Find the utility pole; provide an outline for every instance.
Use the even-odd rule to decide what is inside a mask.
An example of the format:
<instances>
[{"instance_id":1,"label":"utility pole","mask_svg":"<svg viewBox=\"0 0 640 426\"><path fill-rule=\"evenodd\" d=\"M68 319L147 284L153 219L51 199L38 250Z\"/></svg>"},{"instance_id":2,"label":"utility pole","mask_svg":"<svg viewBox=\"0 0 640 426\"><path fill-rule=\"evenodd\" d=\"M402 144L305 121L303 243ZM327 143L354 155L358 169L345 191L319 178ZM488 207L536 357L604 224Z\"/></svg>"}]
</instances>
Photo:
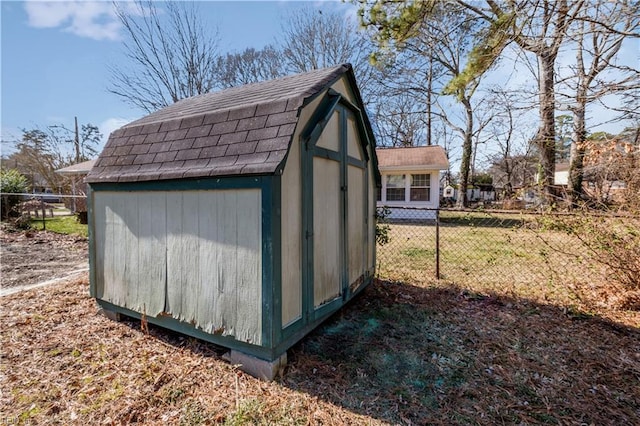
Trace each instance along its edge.
<instances>
[{"instance_id":1,"label":"utility pole","mask_svg":"<svg viewBox=\"0 0 640 426\"><path fill-rule=\"evenodd\" d=\"M78 123L77 116L74 117L75 125L75 142L74 140L76 155L76 159L75 163L78 164L81 158L80 155L80 141L78 127ZM72 176L72 193L74 196L72 199L72 204L73 212L76 213L77 209L76 203L76 199L75 194L76 196L75 182L76 176Z\"/></svg>"},{"instance_id":2,"label":"utility pole","mask_svg":"<svg viewBox=\"0 0 640 426\"><path fill-rule=\"evenodd\" d=\"M78 122L77 117L78 116L74 117L75 121L75 155L75 160L76 164L80 162L80 141L79 137Z\"/></svg>"},{"instance_id":3,"label":"utility pole","mask_svg":"<svg viewBox=\"0 0 640 426\"><path fill-rule=\"evenodd\" d=\"M427 145L430 146L432 145L432 110L431 112L432 104L432 74L433 70L432 63L432 58L433 57L429 56L429 67L427 83L427 112L426 110L427 116Z\"/></svg>"}]
</instances>

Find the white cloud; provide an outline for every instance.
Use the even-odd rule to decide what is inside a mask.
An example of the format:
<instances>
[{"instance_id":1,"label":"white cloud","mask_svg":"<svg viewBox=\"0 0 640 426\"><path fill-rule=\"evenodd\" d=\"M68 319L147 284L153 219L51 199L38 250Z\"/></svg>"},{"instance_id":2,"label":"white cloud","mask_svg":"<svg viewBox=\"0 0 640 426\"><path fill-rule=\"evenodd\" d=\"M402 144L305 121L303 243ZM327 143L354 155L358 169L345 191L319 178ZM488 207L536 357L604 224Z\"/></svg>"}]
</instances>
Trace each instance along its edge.
<instances>
[{"instance_id":1,"label":"white cloud","mask_svg":"<svg viewBox=\"0 0 640 426\"><path fill-rule=\"evenodd\" d=\"M111 2L89 1L69 1L53 2L27 1L24 6L28 16L28 25L37 28L58 28L76 35L97 40L119 40L121 26Z\"/></svg>"}]
</instances>

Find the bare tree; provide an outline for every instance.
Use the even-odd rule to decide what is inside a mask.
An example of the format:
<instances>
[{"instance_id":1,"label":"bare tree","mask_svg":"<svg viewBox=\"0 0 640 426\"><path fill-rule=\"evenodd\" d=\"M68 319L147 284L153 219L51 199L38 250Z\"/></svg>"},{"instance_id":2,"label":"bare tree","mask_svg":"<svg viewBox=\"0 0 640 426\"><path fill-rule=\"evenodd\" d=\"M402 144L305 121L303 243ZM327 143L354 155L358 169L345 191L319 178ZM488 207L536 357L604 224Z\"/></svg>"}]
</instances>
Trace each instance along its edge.
<instances>
[{"instance_id":1,"label":"bare tree","mask_svg":"<svg viewBox=\"0 0 640 426\"><path fill-rule=\"evenodd\" d=\"M348 19L341 13L306 8L294 12L286 18L282 28L282 35L279 42L287 71L292 72L304 72L316 69L333 66L344 63L351 63L354 69L359 89L363 95L363 99L366 104L369 98L369 88L373 71L369 61L369 55L372 50L368 35L360 31L356 23Z\"/></svg>"},{"instance_id":2,"label":"bare tree","mask_svg":"<svg viewBox=\"0 0 640 426\"><path fill-rule=\"evenodd\" d=\"M599 100L608 95L632 91L640 89L640 70L626 65L618 65L615 60L625 40L631 37L640 38L638 31L640 27L640 3L624 1L612 2L596 0L584 8L571 33L571 38L576 44L576 62L572 69L572 76L564 82L569 86L570 108L573 114L573 130L570 149L569 194L573 205L583 196L583 172L587 133L586 113L588 104ZM622 118L627 118L625 113ZM637 114L637 103L635 110Z\"/></svg>"},{"instance_id":3,"label":"bare tree","mask_svg":"<svg viewBox=\"0 0 640 426\"><path fill-rule=\"evenodd\" d=\"M79 130L77 117L75 117L74 130L62 124L58 124L49 126L48 130L51 138L57 141L56 145L64 144L67 145L73 145L75 153L72 160L76 163L90 160L98 155L98 145L102 137L102 134L97 126L90 124L82 124Z\"/></svg>"},{"instance_id":4,"label":"bare tree","mask_svg":"<svg viewBox=\"0 0 640 426\"><path fill-rule=\"evenodd\" d=\"M438 143L434 136L436 126L433 119L435 115L434 108L441 86L439 82L444 72L442 67L428 53L433 50L425 45L431 42L429 38L423 36L414 43L408 44L405 49L374 54L375 65L372 82L375 90L370 90L371 104L376 105L372 109L373 120L379 125L380 134L403 136L386 143L392 145L430 145Z\"/></svg>"},{"instance_id":5,"label":"bare tree","mask_svg":"<svg viewBox=\"0 0 640 426\"><path fill-rule=\"evenodd\" d=\"M114 65L110 67L111 79L110 91L132 105L151 112L184 98L211 91L215 85L215 75L218 38L217 33L212 33L202 22L196 5L179 2L167 2L165 11L159 11L156 2L139 0L134 3L116 3L116 13L124 28L127 37L124 43L125 54L131 63L127 65Z\"/></svg>"},{"instance_id":6,"label":"bare tree","mask_svg":"<svg viewBox=\"0 0 640 426\"><path fill-rule=\"evenodd\" d=\"M405 48L417 52L430 58L429 64L435 63L441 71L443 77L452 80L457 79L465 70L465 61L471 47L470 42L470 37L477 29L477 20L463 9L452 5L445 5L438 13L439 19L427 25L423 25L417 32L417 36L407 41ZM457 203L457 207L465 207L468 201L466 188L471 181L472 168L474 156L474 137L478 136L481 129L486 123L477 123L473 98L481 80L480 75L469 81L466 85L453 88L443 88L443 93L454 95L458 103L462 108L462 122L453 119L449 108L444 108L436 97L435 103L439 108L439 112L433 113L452 129L459 134L462 140L462 154L459 178L459 187Z\"/></svg>"},{"instance_id":7,"label":"bare tree","mask_svg":"<svg viewBox=\"0 0 640 426\"><path fill-rule=\"evenodd\" d=\"M411 52L412 61L422 64L424 79L412 82L405 90L421 93L427 107L425 114L428 120L433 116L438 117L462 138L462 153L459 177L458 207L467 206L466 187L470 182L474 148L474 140L479 142L480 130L474 114L475 103L472 99L481 81L482 73L471 74L466 70L469 58L474 48L473 43L483 29L480 18L454 2L418 2L411 4L386 1L378 1L370 10L370 21L362 15L364 24L374 27L375 31L372 35L382 50L377 56L384 58L390 52ZM436 92L456 97L457 104L462 110L460 118L454 118L453 108L443 106ZM432 105L436 105L440 111L431 110ZM452 84L463 79L465 84Z\"/></svg>"},{"instance_id":8,"label":"bare tree","mask_svg":"<svg viewBox=\"0 0 640 426\"><path fill-rule=\"evenodd\" d=\"M494 87L489 92L487 106L493 113L492 119L485 131L491 139L493 152L488 158L494 179L494 187L502 189L501 197L507 199L512 196L516 187L522 187L531 184L536 171L536 162L531 150L532 146L530 142L531 138L530 130L524 119L523 113L528 109L519 104L517 93L510 92L501 87Z\"/></svg>"},{"instance_id":9,"label":"bare tree","mask_svg":"<svg viewBox=\"0 0 640 426\"><path fill-rule=\"evenodd\" d=\"M271 45L268 45L259 51L253 48L248 48L240 53L229 53L218 58L216 71L217 79L217 85L222 88L227 88L262 81L278 78L285 75L281 52Z\"/></svg>"},{"instance_id":10,"label":"bare tree","mask_svg":"<svg viewBox=\"0 0 640 426\"><path fill-rule=\"evenodd\" d=\"M387 93L379 98L371 104L374 130L380 145L397 147L416 146L421 144L425 139L425 120L424 105L420 103L415 95L407 92L402 92L395 94L391 94Z\"/></svg>"},{"instance_id":11,"label":"bare tree","mask_svg":"<svg viewBox=\"0 0 640 426\"><path fill-rule=\"evenodd\" d=\"M29 178L30 186L34 188L41 187L48 187L54 190L66 190L67 183L60 174L55 173L56 170L70 165L80 161L85 161L96 154L96 148L102 136L97 127L90 124L83 124L78 134L78 141L81 156L77 157L76 150L75 132L61 124L43 128L23 129L21 140L15 142L15 151L3 161L4 165L16 169Z\"/></svg>"},{"instance_id":12,"label":"bare tree","mask_svg":"<svg viewBox=\"0 0 640 426\"><path fill-rule=\"evenodd\" d=\"M554 114L555 110L555 65L559 50L565 39L569 28L584 5L585 0L527 0L503 2L488 0L477 2L458 0L452 2L446 1L396 2L388 0L377 0L370 2L364 2L360 12L364 25L376 27L379 44L387 47L390 43L401 45L414 36L421 24L435 25L441 20L441 6L455 4L484 23L482 30L473 33L473 48L469 50L464 70L449 81L445 91L452 93L475 83L476 79L490 69L508 45L514 43L523 50L534 55L538 63L539 113L539 128L534 140L538 148L542 170L541 179L546 193L550 197L554 174L555 152Z\"/></svg>"}]
</instances>

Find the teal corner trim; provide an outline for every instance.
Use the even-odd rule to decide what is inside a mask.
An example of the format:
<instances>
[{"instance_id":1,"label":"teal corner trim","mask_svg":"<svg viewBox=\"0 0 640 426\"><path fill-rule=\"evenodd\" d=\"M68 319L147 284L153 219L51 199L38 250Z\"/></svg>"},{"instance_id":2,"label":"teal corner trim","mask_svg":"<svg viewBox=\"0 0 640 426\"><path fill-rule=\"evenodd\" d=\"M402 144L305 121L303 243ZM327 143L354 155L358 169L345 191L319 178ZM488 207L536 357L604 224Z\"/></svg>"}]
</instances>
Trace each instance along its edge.
<instances>
[{"instance_id":1,"label":"teal corner trim","mask_svg":"<svg viewBox=\"0 0 640 426\"><path fill-rule=\"evenodd\" d=\"M308 144L301 140L301 176L302 180L301 185L302 192L301 197L302 206L301 247L302 255L301 294L302 298L301 305L301 325L303 326L309 323L311 312L309 308L310 304L312 305L313 293L312 283L314 270L312 239L313 233L313 161L312 152L309 148Z\"/></svg>"},{"instance_id":2,"label":"teal corner trim","mask_svg":"<svg viewBox=\"0 0 640 426\"><path fill-rule=\"evenodd\" d=\"M341 294L344 301L348 300L349 296L348 267L349 261L349 242L347 237L348 233L349 192L348 183L348 131L347 129L348 115L347 111L341 104L335 109L340 111L340 144L339 142L341 156L340 163L341 207L341 215L340 238L343 244L340 244L341 274ZM320 315L317 311L315 315Z\"/></svg>"},{"instance_id":3,"label":"teal corner trim","mask_svg":"<svg viewBox=\"0 0 640 426\"><path fill-rule=\"evenodd\" d=\"M273 262L272 281L273 309L273 336L272 345L274 346L278 344L282 338L282 213L282 180L280 176L276 176L272 179L273 185L273 203L272 226L272 234L274 237L272 261Z\"/></svg>"},{"instance_id":4,"label":"teal corner trim","mask_svg":"<svg viewBox=\"0 0 640 426\"><path fill-rule=\"evenodd\" d=\"M96 245L95 236L94 199L91 185L88 185L87 198L88 231L88 238L89 242L88 246L89 250L89 295L94 298L97 297L96 266Z\"/></svg>"},{"instance_id":5,"label":"teal corner trim","mask_svg":"<svg viewBox=\"0 0 640 426\"><path fill-rule=\"evenodd\" d=\"M262 283L261 296L262 316L261 320L262 338L261 345L267 348L271 348L273 344L273 261L273 246L275 237L272 233L272 225L274 209L272 197L273 195L272 181L270 178L262 187L261 195L262 225L262 274L261 279Z\"/></svg>"},{"instance_id":6,"label":"teal corner trim","mask_svg":"<svg viewBox=\"0 0 640 426\"><path fill-rule=\"evenodd\" d=\"M281 206L281 176L274 176L264 180L262 191L262 237L263 241L262 272L262 346L272 348L279 344L282 337L282 259Z\"/></svg>"}]
</instances>

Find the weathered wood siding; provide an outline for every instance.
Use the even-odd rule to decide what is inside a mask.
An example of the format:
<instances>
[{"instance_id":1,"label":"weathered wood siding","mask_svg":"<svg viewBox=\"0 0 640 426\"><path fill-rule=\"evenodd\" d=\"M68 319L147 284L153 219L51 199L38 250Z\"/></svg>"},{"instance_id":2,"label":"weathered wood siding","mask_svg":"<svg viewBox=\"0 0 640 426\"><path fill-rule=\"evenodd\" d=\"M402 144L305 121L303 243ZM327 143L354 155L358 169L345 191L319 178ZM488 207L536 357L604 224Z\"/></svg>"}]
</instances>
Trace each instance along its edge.
<instances>
[{"instance_id":1,"label":"weathered wood siding","mask_svg":"<svg viewBox=\"0 0 640 426\"><path fill-rule=\"evenodd\" d=\"M367 259L367 269L373 274L375 270L375 254L376 246L375 235L376 217L375 219L376 211L376 190L375 171L373 161L370 161L368 165L368 202L367 206L368 216L368 236ZM373 158L375 154L372 147L368 146L369 154L369 158Z\"/></svg>"},{"instance_id":2,"label":"weathered wood siding","mask_svg":"<svg viewBox=\"0 0 640 426\"><path fill-rule=\"evenodd\" d=\"M302 247L303 241L302 218L302 180L300 134L311 117L321 100L320 95L301 111L299 120L287 158L281 180L282 191L281 196L281 231L282 239L281 243L282 257L281 261L282 279L281 305L282 309L281 315L283 328L302 317Z\"/></svg>"},{"instance_id":3,"label":"weathered wood siding","mask_svg":"<svg viewBox=\"0 0 640 426\"><path fill-rule=\"evenodd\" d=\"M283 327L300 318L302 314L302 213L301 187L302 183L300 161L300 148L298 143L294 143L291 147L282 177L281 212L281 229L282 241L281 245L282 255L282 299L282 311L281 315Z\"/></svg>"},{"instance_id":4,"label":"weathered wood siding","mask_svg":"<svg viewBox=\"0 0 640 426\"><path fill-rule=\"evenodd\" d=\"M348 236L347 242L348 246L348 277L350 285L356 283L365 271L366 247L366 242L367 234L365 228L365 216L366 212L365 203L365 193L366 189L365 170L352 166L348 166L348 224L347 228Z\"/></svg>"},{"instance_id":5,"label":"weathered wood siding","mask_svg":"<svg viewBox=\"0 0 640 426\"><path fill-rule=\"evenodd\" d=\"M314 200L313 205L313 243L314 265L313 281L314 285L314 307L317 307L341 295L341 234L340 230L341 216L340 163L336 161L315 157L313 163Z\"/></svg>"},{"instance_id":6,"label":"weathered wood siding","mask_svg":"<svg viewBox=\"0 0 640 426\"><path fill-rule=\"evenodd\" d=\"M365 222L367 211L366 203L367 191L366 170L349 164L347 172L348 176L348 221L347 225L348 233L348 274L349 284L355 289L361 282L359 281L365 273L368 241L368 235ZM362 151L361 142L354 117L350 114L347 118L347 152L349 157L362 161L365 157Z\"/></svg>"},{"instance_id":7,"label":"weathered wood siding","mask_svg":"<svg viewBox=\"0 0 640 426\"><path fill-rule=\"evenodd\" d=\"M240 341L256 344L261 344L262 318L262 237L261 192L257 188L240 190L121 192L94 191L94 202L96 253L96 291L99 299L151 316L168 315L185 322L191 323L207 332L233 336Z\"/></svg>"}]
</instances>

